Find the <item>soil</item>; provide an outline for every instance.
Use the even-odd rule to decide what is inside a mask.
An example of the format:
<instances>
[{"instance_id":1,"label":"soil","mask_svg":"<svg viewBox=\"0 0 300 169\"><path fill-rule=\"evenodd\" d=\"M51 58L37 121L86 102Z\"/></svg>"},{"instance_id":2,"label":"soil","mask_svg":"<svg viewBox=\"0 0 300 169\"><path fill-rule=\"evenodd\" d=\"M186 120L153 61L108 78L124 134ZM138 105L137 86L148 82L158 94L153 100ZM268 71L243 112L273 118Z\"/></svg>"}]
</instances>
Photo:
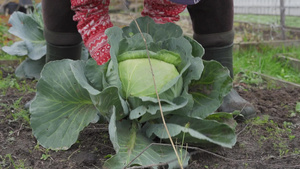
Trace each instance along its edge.
<instances>
[{"instance_id":1,"label":"soil","mask_svg":"<svg viewBox=\"0 0 300 169\"><path fill-rule=\"evenodd\" d=\"M300 168L300 114L295 112L296 105L300 100L300 89L291 89L287 88L273 89L268 89L262 86L251 86L241 83L236 83L235 87L242 97L251 102L257 110L257 118L242 123L238 123L237 127L237 131L238 136L236 145L231 149L219 147L204 148L215 154L199 151L191 151L192 157L188 168L255 168L259 169L266 168ZM20 111L24 111L23 105L33 98L36 81L32 80L26 80L26 85L30 85L31 90L19 90L12 87L0 92L0 168L41 168L45 169L76 168L100 168L109 155L115 154L109 139L106 124L91 124L81 132L77 142L69 150L63 151L55 151L47 150L38 144L32 133L29 123L23 118L16 119L11 115ZM18 62L5 62L1 62L2 79L11 77ZM16 80L20 85L24 85L24 80ZM19 107L13 105L20 99Z\"/></svg>"}]
</instances>

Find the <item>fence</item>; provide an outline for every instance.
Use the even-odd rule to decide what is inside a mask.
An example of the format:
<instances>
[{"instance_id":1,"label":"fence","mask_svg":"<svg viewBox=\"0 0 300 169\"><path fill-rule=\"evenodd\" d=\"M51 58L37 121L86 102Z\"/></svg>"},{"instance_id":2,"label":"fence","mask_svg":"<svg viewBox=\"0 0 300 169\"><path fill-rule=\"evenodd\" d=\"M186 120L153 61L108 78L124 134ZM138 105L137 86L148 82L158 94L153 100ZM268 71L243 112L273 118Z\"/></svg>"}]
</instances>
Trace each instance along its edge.
<instances>
[{"instance_id":1,"label":"fence","mask_svg":"<svg viewBox=\"0 0 300 169\"><path fill-rule=\"evenodd\" d=\"M284 10L285 15L292 16L300 16L300 0L234 0L234 6L235 13L240 14L251 14L270 15L280 15L281 10ZM283 5L282 3L281 1L283 1ZM282 7L283 9L280 8Z\"/></svg>"},{"instance_id":2,"label":"fence","mask_svg":"<svg viewBox=\"0 0 300 169\"><path fill-rule=\"evenodd\" d=\"M234 6L235 14L249 14L270 15L279 15L280 17L280 26L282 34L282 39L286 39L285 33L286 29L285 22L285 17L286 15L293 16L300 16L300 0L234 0Z\"/></svg>"}]
</instances>

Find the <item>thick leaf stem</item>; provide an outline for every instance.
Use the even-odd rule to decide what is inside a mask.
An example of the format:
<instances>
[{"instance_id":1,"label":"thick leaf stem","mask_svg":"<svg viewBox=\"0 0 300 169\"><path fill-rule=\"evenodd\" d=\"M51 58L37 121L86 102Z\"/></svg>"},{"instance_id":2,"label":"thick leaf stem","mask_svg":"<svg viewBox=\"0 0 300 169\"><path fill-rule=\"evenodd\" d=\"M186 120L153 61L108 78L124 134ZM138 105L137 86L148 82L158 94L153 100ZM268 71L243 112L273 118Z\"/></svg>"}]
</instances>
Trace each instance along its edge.
<instances>
[{"instance_id":1,"label":"thick leaf stem","mask_svg":"<svg viewBox=\"0 0 300 169\"><path fill-rule=\"evenodd\" d=\"M183 169L182 161L181 160L178 153L176 148L172 139L169 131L166 124L162 108L159 96L157 89L156 82L155 83L155 78L152 67L150 56L146 40L135 18L132 19L135 21L135 22L139 31L140 32L144 42L146 49L149 63L152 76L153 80L153 82L156 94L157 97L160 110L161 117L165 128L168 135L170 141L175 153L179 164L181 169Z\"/></svg>"},{"instance_id":2,"label":"thick leaf stem","mask_svg":"<svg viewBox=\"0 0 300 169\"><path fill-rule=\"evenodd\" d=\"M135 120L133 120L130 133L130 140L128 144L128 150L131 152L128 152L128 157L127 162L131 162L129 161L132 153L131 151L133 150L135 145L136 139L137 125Z\"/></svg>"}]
</instances>

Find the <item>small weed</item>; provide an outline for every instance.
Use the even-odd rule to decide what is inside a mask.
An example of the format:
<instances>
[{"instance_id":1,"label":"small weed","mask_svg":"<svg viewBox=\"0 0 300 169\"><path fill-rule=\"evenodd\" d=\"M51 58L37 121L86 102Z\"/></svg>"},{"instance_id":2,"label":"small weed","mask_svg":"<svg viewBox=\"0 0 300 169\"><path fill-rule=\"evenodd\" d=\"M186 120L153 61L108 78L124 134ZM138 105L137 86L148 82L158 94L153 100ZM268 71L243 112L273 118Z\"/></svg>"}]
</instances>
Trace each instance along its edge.
<instances>
[{"instance_id":1,"label":"small weed","mask_svg":"<svg viewBox=\"0 0 300 169\"><path fill-rule=\"evenodd\" d=\"M42 146L41 148L38 142L34 147L34 150L39 151L41 151L43 153L40 159L43 160L48 160L46 159L51 158L51 155L49 153L50 149L44 149Z\"/></svg>"},{"instance_id":2,"label":"small weed","mask_svg":"<svg viewBox=\"0 0 300 169\"><path fill-rule=\"evenodd\" d=\"M245 143L242 142L238 144L240 148L245 148Z\"/></svg>"},{"instance_id":3,"label":"small weed","mask_svg":"<svg viewBox=\"0 0 300 169\"><path fill-rule=\"evenodd\" d=\"M263 83L263 78L262 80L261 76L255 74L248 71L247 71L242 74L240 82L252 85L259 85Z\"/></svg>"},{"instance_id":4,"label":"small weed","mask_svg":"<svg viewBox=\"0 0 300 169\"><path fill-rule=\"evenodd\" d=\"M103 157L106 159L108 159L112 157L114 155L111 154L109 154Z\"/></svg>"},{"instance_id":5,"label":"small weed","mask_svg":"<svg viewBox=\"0 0 300 169\"><path fill-rule=\"evenodd\" d=\"M299 148L295 148L293 152L291 153L294 155L300 155L300 149Z\"/></svg>"},{"instance_id":6,"label":"small weed","mask_svg":"<svg viewBox=\"0 0 300 169\"><path fill-rule=\"evenodd\" d=\"M269 120L269 116L267 115L265 115L261 117L259 116L258 116L252 121L253 125L260 125L267 124Z\"/></svg>"},{"instance_id":7,"label":"small weed","mask_svg":"<svg viewBox=\"0 0 300 169\"><path fill-rule=\"evenodd\" d=\"M17 121L21 119L25 121L28 125L30 122L29 114L28 110L26 110L24 109L22 104L21 103L22 97L17 100L11 105L9 105L1 104L1 108L2 106L6 111L10 112L10 116L5 117L8 118L12 117L12 120L8 120L11 122Z\"/></svg>"},{"instance_id":8,"label":"small weed","mask_svg":"<svg viewBox=\"0 0 300 169\"><path fill-rule=\"evenodd\" d=\"M28 167L25 167L25 161L27 160L19 160L15 161L12 156L11 154L6 154L5 157L2 157L0 154L0 168L4 167L5 168L9 168L24 169Z\"/></svg>"},{"instance_id":9,"label":"small weed","mask_svg":"<svg viewBox=\"0 0 300 169\"><path fill-rule=\"evenodd\" d=\"M2 95L6 95L7 89L11 88L15 88L16 89L20 92L35 92L35 90L25 81L27 80L19 80L13 75L9 74L6 78L0 80L0 91Z\"/></svg>"},{"instance_id":10,"label":"small weed","mask_svg":"<svg viewBox=\"0 0 300 169\"><path fill-rule=\"evenodd\" d=\"M98 152L100 150L96 147L95 146L93 151L95 152Z\"/></svg>"},{"instance_id":11,"label":"small weed","mask_svg":"<svg viewBox=\"0 0 300 169\"><path fill-rule=\"evenodd\" d=\"M295 110L296 110L296 113L300 114L300 102L297 102Z\"/></svg>"},{"instance_id":12,"label":"small weed","mask_svg":"<svg viewBox=\"0 0 300 169\"><path fill-rule=\"evenodd\" d=\"M269 116L264 116L260 117L257 117L251 121L249 122L254 126L258 126L262 127L263 130L264 128L265 134L261 135L257 142L261 148L266 142L271 142L273 145L274 150L278 151L278 153L280 157L288 155L293 153L292 149L290 149L289 145L289 141L293 140L296 136L292 134L292 129L294 129L294 127L293 123L289 122L283 122L283 125L280 127L277 123L272 120L269 119ZM257 129L253 129L252 132L253 135L258 134Z\"/></svg>"},{"instance_id":13,"label":"small weed","mask_svg":"<svg viewBox=\"0 0 300 169\"><path fill-rule=\"evenodd\" d=\"M297 115L298 114L294 111L290 111L290 113L289 117L296 117Z\"/></svg>"},{"instance_id":14,"label":"small weed","mask_svg":"<svg viewBox=\"0 0 300 169\"><path fill-rule=\"evenodd\" d=\"M38 141L37 143L34 147L34 150L40 151L40 147Z\"/></svg>"},{"instance_id":15,"label":"small weed","mask_svg":"<svg viewBox=\"0 0 300 169\"><path fill-rule=\"evenodd\" d=\"M46 149L42 155L43 156L39 159L46 160L50 157L52 156L49 154L49 149Z\"/></svg>"}]
</instances>

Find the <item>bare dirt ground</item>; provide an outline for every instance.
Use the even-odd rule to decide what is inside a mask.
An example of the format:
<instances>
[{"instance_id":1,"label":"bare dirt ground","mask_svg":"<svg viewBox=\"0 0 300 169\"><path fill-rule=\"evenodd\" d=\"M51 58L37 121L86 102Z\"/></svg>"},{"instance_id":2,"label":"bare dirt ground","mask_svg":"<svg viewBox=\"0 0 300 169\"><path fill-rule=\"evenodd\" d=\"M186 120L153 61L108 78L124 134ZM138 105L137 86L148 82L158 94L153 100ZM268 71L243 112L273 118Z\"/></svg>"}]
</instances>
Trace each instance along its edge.
<instances>
[{"instance_id":1,"label":"bare dirt ground","mask_svg":"<svg viewBox=\"0 0 300 169\"><path fill-rule=\"evenodd\" d=\"M300 101L300 89L290 89L286 88L274 89L270 89L260 86L249 86L242 83L238 83L234 86L244 98L252 103L257 108L257 118L238 124L237 129L238 138L237 143L232 149L217 147L205 148L209 151L216 154L199 151L191 151L193 154L188 168L255 168L259 169L266 168L300 168L300 114L295 112L296 103ZM26 118L15 116L20 112L24 112L23 105L33 97L36 81L28 80L18 80L13 77L13 73L18 63L14 62L1 62L2 80L9 79L20 86L18 90L15 84L5 90L1 90L0 101L0 168L34 168L38 169L87 168L101 168L103 163L114 151L110 142L106 124L91 124L81 133L77 143L72 146L68 151L56 151L47 150L39 146L31 131L30 126ZM29 112L25 111L25 115Z\"/></svg>"}]
</instances>

